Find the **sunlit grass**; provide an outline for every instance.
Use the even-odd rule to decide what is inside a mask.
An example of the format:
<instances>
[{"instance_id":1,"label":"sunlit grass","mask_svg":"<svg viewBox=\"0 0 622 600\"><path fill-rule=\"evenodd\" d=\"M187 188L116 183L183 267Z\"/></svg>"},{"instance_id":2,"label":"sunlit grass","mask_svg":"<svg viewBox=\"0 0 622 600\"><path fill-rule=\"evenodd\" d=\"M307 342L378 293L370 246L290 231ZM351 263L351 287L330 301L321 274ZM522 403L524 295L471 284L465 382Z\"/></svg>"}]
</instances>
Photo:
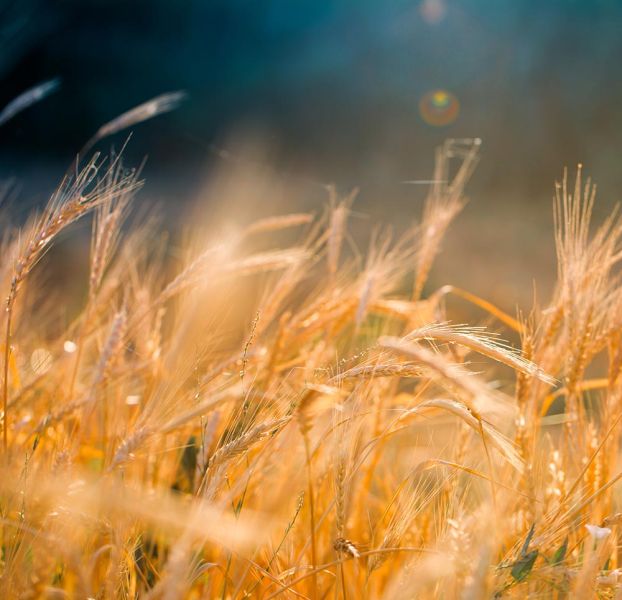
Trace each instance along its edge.
<instances>
[{"instance_id":1,"label":"sunlit grass","mask_svg":"<svg viewBox=\"0 0 622 600\"><path fill-rule=\"evenodd\" d=\"M479 140L449 141L437 151L435 172L423 215L406 215L412 223L399 238L379 227L353 253L347 227L354 196L340 197L334 190L320 214L296 212L245 224L225 240L205 239L172 276L149 223L126 223L140 176L123 168L119 158L94 158L74 177L64 180L45 210L19 228L6 228L2 235L0 282L5 303L2 341L3 455L0 484L2 597L105 598L367 598L614 597L618 580L619 443L622 414L622 292L618 270L621 253L622 225L616 214L592 232L589 224L594 192L578 175L571 191L566 175L558 186L555 207L559 280L549 304L513 316L468 291L447 286L431 290L428 277L450 224L465 206L464 188L477 160ZM62 293L51 296L40 274L42 255L73 222L93 217L90 267L83 310L67 324ZM488 328L453 323L443 301L448 293L472 304L493 324ZM298 233L298 242L283 245L285 231ZM520 339L522 348L510 346L503 338ZM129 111L125 120L146 118Z\"/></svg>"}]
</instances>

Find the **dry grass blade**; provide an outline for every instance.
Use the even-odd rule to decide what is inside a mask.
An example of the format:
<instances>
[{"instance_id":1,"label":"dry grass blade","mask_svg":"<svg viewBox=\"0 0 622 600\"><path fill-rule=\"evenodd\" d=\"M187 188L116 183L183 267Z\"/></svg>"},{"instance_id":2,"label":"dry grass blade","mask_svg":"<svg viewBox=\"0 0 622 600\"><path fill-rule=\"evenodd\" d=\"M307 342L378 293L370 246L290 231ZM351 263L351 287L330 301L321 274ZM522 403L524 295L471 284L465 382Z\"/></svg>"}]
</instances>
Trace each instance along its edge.
<instances>
[{"instance_id":1,"label":"dry grass blade","mask_svg":"<svg viewBox=\"0 0 622 600\"><path fill-rule=\"evenodd\" d=\"M535 377L551 385L556 384L556 379L545 373L542 369L532 362L526 359L517 351L491 335L481 328L476 328L460 326L453 326L446 324L433 324L413 331L406 336L408 341L429 340L450 343L456 343L506 365L523 374Z\"/></svg>"},{"instance_id":2,"label":"dry grass blade","mask_svg":"<svg viewBox=\"0 0 622 600\"><path fill-rule=\"evenodd\" d=\"M306 213L295 213L281 216L262 219L253 223L246 228L245 233L247 235L272 232L308 224L313 220L313 215Z\"/></svg>"},{"instance_id":3,"label":"dry grass blade","mask_svg":"<svg viewBox=\"0 0 622 600\"><path fill-rule=\"evenodd\" d=\"M464 396L465 400L473 411L486 415L511 416L514 410L508 402L501 395L490 389L462 366L449 362L440 354L427 349L419 345L400 338L392 337L381 337L378 342L381 347L391 351L408 357L415 360L417 364L439 377L442 382L448 385Z\"/></svg>"},{"instance_id":4,"label":"dry grass blade","mask_svg":"<svg viewBox=\"0 0 622 600\"><path fill-rule=\"evenodd\" d=\"M245 433L225 444L219 448L211 457L208 464L208 468L214 468L244 453L257 443L269 436L274 435L280 431L291 419L291 417L283 417L279 419L274 419L258 424Z\"/></svg>"},{"instance_id":5,"label":"dry grass blade","mask_svg":"<svg viewBox=\"0 0 622 600\"><path fill-rule=\"evenodd\" d=\"M344 236L344 232L350 207L355 198L358 193L357 189L353 190L349 196L338 202L335 188L331 186L330 191L331 197L331 211L328 229L327 252L328 269L330 274L334 275L337 271Z\"/></svg>"},{"instance_id":6,"label":"dry grass blade","mask_svg":"<svg viewBox=\"0 0 622 600\"><path fill-rule=\"evenodd\" d=\"M310 258L310 254L305 248L292 248L284 250L279 250L256 254L231 263L224 269L228 272L242 275L246 275L282 269L296 265Z\"/></svg>"},{"instance_id":7,"label":"dry grass blade","mask_svg":"<svg viewBox=\"0 0 622 600\"><path fill-rule=\"evenodd\" d=\"M436 158L434 183L426 200L422 222L420 226L421 236L416 261L416 271L413 292L413 299L418 300L421 295L433 262L440 249L441 242L451 222L463 208L466 202L463 196L464 188L474 168L478 158L480 139L473 140L448 140L443 147L437 150ZM458 170L453 179L449 180L449 168L451 159L457 157L462 161Z\"/></svg>"},{"instance_id":8,"label":"dry grass blade","mask_svg":"<svg viewBox=\"0 0 622 600\"><path fill-rule=\"evenodd\" d=\"M414 364L383 364L363 365L351 368L336 376L331 380L336 383L349 379L364 379L384 377L416 378L424 376L424 372L420 367Z\"/></svg>"},{"instance_id":9,"label":"dry grass blade","mask_svg":"<svg viewBox=\"0 0 622 600\"><path fill-rule=\"evenodd\" d=\"M433 399L424 401L404 413L401 418L411 415L417 414L431 408L441 409L449 412L457 416L473 430L477 434L481 436L483 444L488 444L497 449L500 453L517 471L522 472L524 468L524 463L513 443L509 440L491 424L478 417L465 404L453 400L441 399Z\"/></svg>"},{"instance_id":10,"label":"dry grass blade","mask_svg":"<svg viewBox=\"0 0 622 600\"><path fill-rule=\"evenodd\" d=\"M27 90L12 100L0 113L0 126L7 122L19 113L36 103L40 101L58 89L60 83L60 79L53 79L37 85Z\"/></svg>"},{"instance_id":11,"label":"dry grass blade","mask_svg":"<svg viewBox=\"0 0 622 600\"><path fill-rule=\"evenodd\" d=\"M185 92L181 91L177 91L160 95L120 115L104 125L99 129L92 140L88 145L93 145L97 141L131 127L144 121L155 117L159 115L176 109L186 96Z\"/></svg>"}]
</instances>

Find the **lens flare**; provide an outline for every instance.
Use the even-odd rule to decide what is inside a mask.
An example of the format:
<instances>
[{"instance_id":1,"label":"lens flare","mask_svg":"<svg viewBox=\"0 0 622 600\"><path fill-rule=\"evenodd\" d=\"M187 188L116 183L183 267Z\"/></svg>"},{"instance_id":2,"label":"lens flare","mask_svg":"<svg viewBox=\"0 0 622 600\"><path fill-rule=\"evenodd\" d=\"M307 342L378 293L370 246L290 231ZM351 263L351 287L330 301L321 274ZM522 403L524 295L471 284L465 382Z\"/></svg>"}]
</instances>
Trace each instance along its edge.
<instances>
[{"instance_id":1,"label":"lens flare","mask_svg":"<svg viewBox=\"0 0 622 600\"><path fill-rule=\"evenodd\" d=\"M421 99L419 105L420 114L423 120L428 124L434 126L445 126L454 122L457 118L459 113L460 107L458 99L454 95L447 91L438 89L428 92Z\"/></svg>"}]
</instances>

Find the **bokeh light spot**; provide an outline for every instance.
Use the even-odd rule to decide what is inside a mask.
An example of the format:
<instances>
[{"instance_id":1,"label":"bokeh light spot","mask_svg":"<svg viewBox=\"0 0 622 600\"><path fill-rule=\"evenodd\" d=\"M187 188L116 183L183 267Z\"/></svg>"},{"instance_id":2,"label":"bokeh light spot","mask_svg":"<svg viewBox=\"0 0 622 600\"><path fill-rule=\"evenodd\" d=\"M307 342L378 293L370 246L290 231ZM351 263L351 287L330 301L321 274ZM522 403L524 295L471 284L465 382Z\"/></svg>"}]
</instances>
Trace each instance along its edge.
<instances>
[{"instance_id":1,"label":"bokeh light spot","mask_svg":"<svg viewBox=\"0 0 622 600\"><path fill-rule=\"evenodd\" d=\"M126 404L129 406L136 406L140 404L141 396L139 395L128 395L126 398Z\"/></svg>"},{"instance_id":2,"label":"bokeh light spot","mask_svg":"<svg viewBox=\"0 0 622 600\"><path fill-rule=\"evenodd\" d=\"M64 351L68 353L74 353L77 349L77 344L74 342L70 340L66 340L63 345Z\"/></svg>"},{"instance_id":3,"label":"bokeh light spot","mask_svg":"<svg viewBox=\"0 0 622 600\"><path fill-rule=\"evenodd\" d=\"M445 90L438 89L426 93L421 99L419 105L420 114L423 120L430 125L435 126L445 126L451 124L457 119L460 108L459 102L455 95Z\"/></svg>"},{"instance_id":4,"label":"bokeh light spot","mask_svg":"<svg viewBox=\"0 0 622 600\"><path fill-rule=\"evenodd\" d=\"M444 0L423 0L419 6L419 11L422 18L427 24L434 25L440 22L445 18L447 11L447 7Z\"/></svg>"}]
</instances>

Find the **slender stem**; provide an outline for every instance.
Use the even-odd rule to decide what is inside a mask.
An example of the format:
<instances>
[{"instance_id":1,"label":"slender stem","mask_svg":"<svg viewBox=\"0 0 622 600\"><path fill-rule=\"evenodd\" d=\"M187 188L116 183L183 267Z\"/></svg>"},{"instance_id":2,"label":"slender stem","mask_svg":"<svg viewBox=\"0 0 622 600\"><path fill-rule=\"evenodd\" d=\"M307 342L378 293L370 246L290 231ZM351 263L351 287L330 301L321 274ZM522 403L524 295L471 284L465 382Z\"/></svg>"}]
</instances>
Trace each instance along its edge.
<instances>
[{"instance_id":1,"label":"slender stem","mask_svg":"<svg viewBox=\"0 0 622 600\"><path fill-rule=\"evenodd\" d=\"M311 464L311 455L307 436L306 432L303 436L306 456L308 483L309 509L309 519L311 542L311 555L312 567L315 568L317 564L317 554L315 534L315 518L312 471ZM318 590L317 573L314 573L312 580L313 598L317 599Z\"/></svg>"},{"instance_id":2,"label":"slender stem","mask_svg":"<svg viewBox=\"0 0 622 600\"><path fill-rule=\"evenodd\" d=\"M345 576L344 567L344 563L340 562L339 566L340 572L340 576L342 587L342 594L343 600L347 600L346 591Z\"/></svg>"},{"instance_id":3,"label":"slender stem","mask_svg":"<svg viewBox=\"0 0 622 600\"><path fill-rule=\"evenodd\" d=\"M90 319L91 305L92 307L91 296L87 302L85 315L77 341L77 345L76 354L72 370L68 391L67 402L70 403L73 399L73 397L77 375L82 354L84 342L86 337L86 332Z\"/></svg>"},{"instance_id":4,"label":"slender stem","mask_svg":"<svg viewBox=\"0 0 622 600\"><path fill-rule=\"evenodd\" d=\"M7 315L5 341L3 375L3 448L5 457L9 456L8 455L8 379L10 352L11 324L12 318L12 303L7 301L6 311Z\"/></svg>"}]
</instances>

